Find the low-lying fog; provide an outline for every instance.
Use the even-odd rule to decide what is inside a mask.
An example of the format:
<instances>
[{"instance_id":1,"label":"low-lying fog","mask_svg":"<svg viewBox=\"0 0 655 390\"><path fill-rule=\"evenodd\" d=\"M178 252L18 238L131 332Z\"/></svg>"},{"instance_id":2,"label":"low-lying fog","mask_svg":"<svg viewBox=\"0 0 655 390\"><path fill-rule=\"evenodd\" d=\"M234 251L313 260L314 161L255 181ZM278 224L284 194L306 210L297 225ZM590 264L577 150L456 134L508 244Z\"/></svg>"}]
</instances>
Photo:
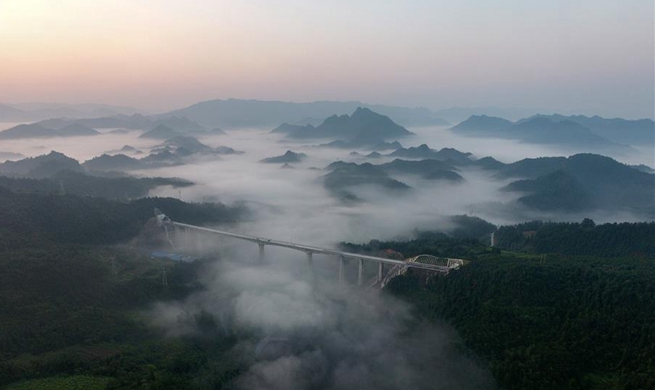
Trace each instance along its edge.
<instances>
[{"instance_id":1,"label":"low-lying fog","mask_svg":"<svg viewBox=\"0 0 655 390\"><path fill-rule=\"evenodd\" d=\"M150 313L153 325L163 329L170 336L196 335L204 330L198 328L196 318L209 313L215 320L216 327L208 331L224 336L232 334L247 335L231 352L231 359L249 366L248 370L237 379L236 388L249 389L485 389L493 387L489 373L462 350L461 342L453 330L444 325L427 323L414 317L410 306L388 294L381 294L351 289L354 261L346 265L346 284L336 283L337 271L334 260L316 255L312 274L302 254L268 247L264 264L246 260L256 258L257 245L234 244L230 247L221 246L221 262L215 263L203 272L203 284L208 287L182 301L159 303ZM211 371L194 379L203 383L211 383Z\"/></svg>"},{"instance_id":2,"label":"low-lying fog","mask_svg":"<svg viewBox=\"0 0 655 390\"><path fill-rule=\"evenodd\" d=\"M202 142L214 147L224 145L246 153L200 158L186 165L136 172L144 176L164 176L185 178L198 184L181 190L163 187L153 191L151 195L178 197L186 201L246 202L255 212L253 221L242 224L240 228L243 232L289 241L328 245L344 240L356 242L407 237L415 229L447 230L443 216L459 214L473 214L496 224L512 223L539 217L557 220L579 220L589 215L541 215L527 214L520 210L508 213L503 205L519 195L498 191L510 181L498 181L482 171L466 170L458 171L467 180L461 184L450 184L443 181L429 181L410 176L393 176L416 189L405 196L393 196L372 188L358 190L369 201L348 206L329 194L318 179L328 172L320 170L336 160L380 164L391 158L369 159L350 155L352 150L315 147L321 140L303 144L284 141L282 136L262 129L234 130L225 135L198 137ZM19 152L27 156L35 156L55 150L82 161L130 145L145 153L162 141L137 138L142 132L134 131L121 134L105 131L101 136L2 141L0 152ZM506 163L529 157L567 155L571 154L545 147L506 140L466 138L455 135L444 128L411 128L417 135L400 141L407 148L425 143L434 149L452 147L465 152L471 152L477 157L491 156ZM281 169L281 164L265 164L258 161L264 158L283 154L288 150L306 153L308 157L300 163L293 164L294 169ZM599 221L632 220L630 215L592 215ZM645 154L618 160L629 163L651 163ZM369 154L369 150L358 150L362 154Z\"/></svg>"}]
</instances>

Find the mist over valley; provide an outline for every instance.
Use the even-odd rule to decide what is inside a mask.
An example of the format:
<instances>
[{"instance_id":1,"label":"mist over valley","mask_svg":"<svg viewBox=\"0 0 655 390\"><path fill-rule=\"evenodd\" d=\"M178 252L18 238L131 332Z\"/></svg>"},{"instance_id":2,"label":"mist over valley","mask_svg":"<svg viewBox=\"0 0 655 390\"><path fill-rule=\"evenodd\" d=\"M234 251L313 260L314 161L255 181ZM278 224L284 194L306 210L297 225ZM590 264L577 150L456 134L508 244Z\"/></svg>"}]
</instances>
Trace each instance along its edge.
<instances>
[{"instance_id":1,"label":"mist over valley","mask_svg":"<svg viewBox=\"0 0 655 390\"><path fill-rule=\"evenodd\" d=\"M492 2L447 0L391 2L206 1L0 0L0 390L52 389L243 390L655 390L655 74L652 2Z\"/></svg>"}]
</instances>

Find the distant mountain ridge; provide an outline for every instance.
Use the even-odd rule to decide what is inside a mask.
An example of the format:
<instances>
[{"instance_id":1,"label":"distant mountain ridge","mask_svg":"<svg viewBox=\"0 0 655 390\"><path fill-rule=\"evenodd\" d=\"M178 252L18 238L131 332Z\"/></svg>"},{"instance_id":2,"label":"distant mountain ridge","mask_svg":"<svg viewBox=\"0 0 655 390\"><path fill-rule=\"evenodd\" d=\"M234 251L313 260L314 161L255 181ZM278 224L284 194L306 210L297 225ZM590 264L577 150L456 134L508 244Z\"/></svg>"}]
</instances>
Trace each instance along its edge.
<instances>
[{"instance_id":1,"label":"distant mountain ridge","mask_svg":"<svg viewBox=\"0 0 655 390\"><path fill-rule=\"evenodd\" d=\"M351 113L359 107L367 108L384 115L405 126L447 126L448 122L440 118L427 108L409 108L392 106L368 104L355 101L346 102L334 101L318 101L306 103L299 103L276 101L246 100L234 99L222 100L218 99L197 103L185 108L171 111L160 115L157 117L165 117L173 115L184 116L203 125L213 127L237 128L252 127L272 127L284 122L293 124L319 121L334 115L342 115Z\"/></svg>"},{"instance_id":2,"label":"distant mountain ridge","mask_svg":"<svg viewBox=\"0 0 655 390\"><path fill-rule=\"evenodd\" d=\"M569 148L579 148L591 151L626 153L634 152L632 148L623 143L618 143L605 138L578 122L564 118L555 119L544 116L537 116L514 122L508 121L502 118L482 116L473 116L453 127L450 130L458 134L466 136L512 139L527 143L556 145ZM621 139L618 135L613 139ZM617 135L619 130L616 130Z\"/></svg>"},{"instance_id":3,"label":"distant mountain ridge","mask_svg":"<svg viewBox=\"0 0 655 390\"><path fill-rule=\"evenodd\" d=\"M633 145L646 144L655 145L655 122L650 119L628 120L620 118L605 118L598 116L589 117L582 115L563 116L558 114L548 115L538 114L518 121L516 122L519 123L531 120L537 118L546 118L555 122L562 122L569 121L577 123L589 129L596 134L611 141L619 143L625 143Z\"/></svg>"},{"instance_id":4,"label":"distant mountain ridge","mask_svg":"<svg viewBox=\"0 0 655 390\"><path fill-rule=\"evenodd\" d=\"M27 122L38 121L50 118L68 117L79 118L89 118L105 116L121 115L131 115L141 112L141 110L131 107L101 104L74 104L42 103L39 102L35 103L24 103L14 104L0 103L0 122Z\"/></svg>"},{"instance_id":5,"label":"distant mountain ridge","mask_svg":"<svg viewBox=\"0 0 655 390\"><path fill-rule=\"evenodd\" d=\"M117 115L109 117L87 118L78 119L65 117L49 119L37 122L38 125L54 129L58 129L73 125L80 125L100 129L119 128L133 130L150 130L159 126L165 126L180 133L214 133L219 134L223 132L219 129L210 130L185 117L170 116L170 117L156 119L139 114L135 114L130 116L121 115Z\"/></svg>"},{"instance_id":6,"label":"distant mountain ridge","mask_svg":"<svg viewBox=\"0 0 655 390\"><path fill-rule=\"evenodd\" d=\"M92 136L100 134L100 133L90 127L79 124L71 124L63 127L57 130L44 127L38 124L21 124L0 132L0 139L15 139L38 138L68 137L79 136Z\"/></svg>"}]
</instances>

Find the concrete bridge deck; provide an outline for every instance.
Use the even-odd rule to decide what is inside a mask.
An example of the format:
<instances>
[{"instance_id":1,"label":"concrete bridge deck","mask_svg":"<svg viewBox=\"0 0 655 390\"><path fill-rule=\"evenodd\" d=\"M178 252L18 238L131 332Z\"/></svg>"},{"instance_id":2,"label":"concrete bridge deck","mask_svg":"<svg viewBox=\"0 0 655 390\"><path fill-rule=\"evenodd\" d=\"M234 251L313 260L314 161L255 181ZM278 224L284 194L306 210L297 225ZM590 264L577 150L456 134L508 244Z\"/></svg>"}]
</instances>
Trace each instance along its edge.
<instances>
[{"instance_id":1,"label":"concrete bridge deck","mask_svg":"<svg viewBox=\"0 0 655 390\"><path fill-rule=\"evenodd\" d=\"M363 261L377 262L378 270L376 279L379 285L383 286L383 279L388 280L394 276L390 274L399 275L411 268L442 274L447 274L452 270L458 268L463 261L459 259L445 259L448 265L441 265L419 262L415 260L421 256L403 260L399 260L342 251L301 244L237 233L230 232L173 221L156 209L155 213L160 225L168 232L169 226L177 231L181 230L185 232L188 239L191 231L213 234L254 243L258 245L260 261L264 260L266 246L275 246L300 251L306 254L309 265L312 266L314 254L325 255L339 259L339 282L343 281L344 263L345 259L356 259L358 263L358 275L357 282L360 287L363 283ZM392 266L386 277L383 273L385 264Z\"/></svg>"}]
</instances>

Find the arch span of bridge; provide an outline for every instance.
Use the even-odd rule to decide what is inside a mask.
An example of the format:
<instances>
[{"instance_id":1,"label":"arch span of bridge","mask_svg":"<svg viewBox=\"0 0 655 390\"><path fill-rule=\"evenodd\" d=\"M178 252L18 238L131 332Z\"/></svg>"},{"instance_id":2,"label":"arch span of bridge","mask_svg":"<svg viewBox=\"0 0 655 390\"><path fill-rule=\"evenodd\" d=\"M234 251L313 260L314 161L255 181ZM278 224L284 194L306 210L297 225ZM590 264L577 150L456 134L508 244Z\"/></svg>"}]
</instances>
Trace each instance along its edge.
<instances>
[{"instance_id":1,"label":"arch span of bridge","mask_svg":"<svg viewBox=\"0 0 655 390\"><path fill-rule=\"evenodd\" d=\"M181 230L188 241L190 241L190 233L194 231L232 238L257 244L259 248L259 261L264 262L266 246L276 246L306 253L308 264L312 266L314 254L326 255L339 260L338 280L342 283L344 279L344 260L349 259L354 259L358 261L358 272L357 283L359 287L364 284L363 275L363 265L365 261L378 263L378 271L376 277L366 283L367 288L377 286L384 287L393 277L403 274L410 268L442 274L448 274L451 270L459 268L464 262L460 259L443 259L428 255L423 255L403 260L399 260L340 251L332 249L288 242L266 238L230 232L173 221L157 209L155 212L159 226L163 227L169 240L173 244L168 233L171 228L176 231ZM436 262L418 262L425 258L430 258L442 260L447 260L445 265L436 264ZM384 264L393 266L387 273L383 275Z\"/></svg>"}]
</instances>

